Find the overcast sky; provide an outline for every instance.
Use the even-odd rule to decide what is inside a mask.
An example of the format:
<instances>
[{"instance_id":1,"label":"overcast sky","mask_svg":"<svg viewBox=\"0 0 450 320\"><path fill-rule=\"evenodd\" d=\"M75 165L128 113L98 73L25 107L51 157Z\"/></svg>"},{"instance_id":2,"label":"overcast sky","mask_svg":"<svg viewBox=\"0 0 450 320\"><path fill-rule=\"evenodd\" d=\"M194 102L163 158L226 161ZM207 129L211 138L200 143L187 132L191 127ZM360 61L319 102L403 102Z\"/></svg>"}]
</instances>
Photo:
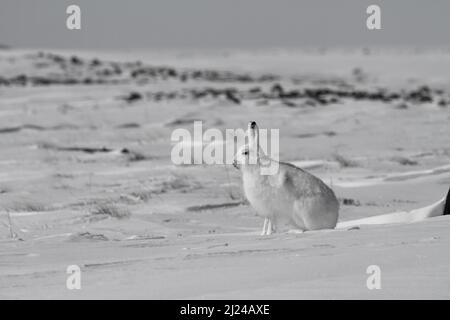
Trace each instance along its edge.
<instances>
[{"instance_id":1,"label":"overcast sky","mask_svg":"<svg viewBox=\"0 0 450 320\"><path fill-rule=\"evenodd\" d=\"M286 0L0 0L0 43L16 47L67 48L252 48L353 45L410 45L414 46L447 45L450 38L450 0ZM379 4L382 11L382 30L370 31L366 28L366 7L371 4ZM70 31L66 29L66 7L71 4L80 5L82 14L82 30Z\"/></svg>"}]
</instances>

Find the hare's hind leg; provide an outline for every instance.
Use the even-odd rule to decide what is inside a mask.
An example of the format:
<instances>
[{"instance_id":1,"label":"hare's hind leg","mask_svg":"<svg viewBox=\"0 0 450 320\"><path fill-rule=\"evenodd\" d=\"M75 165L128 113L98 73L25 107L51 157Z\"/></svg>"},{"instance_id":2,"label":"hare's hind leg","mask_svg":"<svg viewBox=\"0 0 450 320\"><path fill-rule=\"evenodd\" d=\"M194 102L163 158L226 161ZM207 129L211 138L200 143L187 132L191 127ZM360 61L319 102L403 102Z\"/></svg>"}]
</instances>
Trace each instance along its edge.
<instances>
[{"instance_id":1,"label":"hare's hind leg","mask_svg":"<svg viewBox=\"0 0 450 320\"><path fill-rule=\"evenodd\" d=\"M268 219L268 222L266 235L270 235L272 234L274 230L273 229L272 220L270 219Z\"/></svg>"},{"instance_id":2,"label":"hare's hind leg","mask_svg":"<svg viewBox=\"0 0 450 320\"><path fill-rule=\"evenodd\" d=\"M325 199L317 198L310 198L300 201L296 201L294 205L295 211L294 221L303 223L303 228L299 229L308 230L333 229L336 225L338 213L338 206L327 203Z\"/></svg>"}]
</instances>

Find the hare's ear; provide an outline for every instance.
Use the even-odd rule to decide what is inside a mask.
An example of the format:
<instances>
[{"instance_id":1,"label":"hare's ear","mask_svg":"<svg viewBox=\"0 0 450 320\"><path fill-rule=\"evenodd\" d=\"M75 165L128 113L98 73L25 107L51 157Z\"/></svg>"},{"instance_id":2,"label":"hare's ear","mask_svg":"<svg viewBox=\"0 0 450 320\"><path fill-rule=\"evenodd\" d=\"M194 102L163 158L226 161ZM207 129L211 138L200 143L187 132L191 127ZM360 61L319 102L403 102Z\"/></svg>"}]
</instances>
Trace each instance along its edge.
<instances>
[{"instance_id":1,"label":"hare's ear","mask_svg":"<svg viewBox=\"0 0 450 320\"><path fill-rule=\"evenodd\" d=\"M259 136L258 127L256 123L257 122L252 121L248 123L248 128L247 132L249 149L257 150L257 149L259 146Z\"/></svg>"}]
</instances>

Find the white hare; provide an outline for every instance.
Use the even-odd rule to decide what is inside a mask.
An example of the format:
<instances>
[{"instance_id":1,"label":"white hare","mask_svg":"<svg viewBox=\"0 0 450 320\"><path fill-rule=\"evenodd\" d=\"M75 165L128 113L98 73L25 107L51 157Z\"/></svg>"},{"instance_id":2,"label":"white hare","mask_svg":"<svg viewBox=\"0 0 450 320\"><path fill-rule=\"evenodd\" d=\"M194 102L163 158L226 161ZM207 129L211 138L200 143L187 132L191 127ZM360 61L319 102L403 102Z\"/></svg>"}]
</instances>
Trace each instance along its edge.
<instances>
[{"instance_id":1,"label":"white hare","mask_svg":"<svg viewBox=\"0 0 450 320\"><path fill-rule=\"evenodd\" d=\"M250 122L247 130L248 144L240 148L235 157L233 165L242 170L244 191L249 202L259 215L265 218L262 234L267 235L272 233L279 225L288 224L301 231L322 229L345 228L362 225L374 224L407 223L421 221L434 216L450 215L450 189L447 195L432 205L406 212L397 212L337 223L338 218L339 204L333 191L318 178L291 164L275 161L264 154L260 147L258 127L255 122ZM273 175L262 175L262 168L274 168L279 168Z\"/></svg>"},{"instance_id":2,"label":"white hare","mask_svg":"<svg viewBox=\"0 0 450 320\"><path fill-rule=\"evenodd\" d=\"M244 192L249 202L259 215L265 218L262 235L268 235L283 225L289 225L302 231L324 229L334 229L338 220L339 203L333 191L320 179L291 164L275 161L264 154L260 147L258 125L251 121L248 125L248 144L240 148L236 155L233 165L242 170ZM261 175L261 167L272 165L274 161L278 169L276 173L271 175Z\"/></svg>"}]
</instances>

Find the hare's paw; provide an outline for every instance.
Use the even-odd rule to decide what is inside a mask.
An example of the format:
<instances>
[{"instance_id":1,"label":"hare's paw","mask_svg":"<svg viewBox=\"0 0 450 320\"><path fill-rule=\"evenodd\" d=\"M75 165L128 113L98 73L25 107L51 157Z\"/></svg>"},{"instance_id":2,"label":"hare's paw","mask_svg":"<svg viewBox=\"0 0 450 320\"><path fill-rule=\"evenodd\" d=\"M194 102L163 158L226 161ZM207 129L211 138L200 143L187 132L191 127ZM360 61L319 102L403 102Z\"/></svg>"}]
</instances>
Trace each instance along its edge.
<instances>
[{"instance_id":1,"label":"hare's paw","mask_svg":"<svg viewBox=\"0 0 450 320\"><path fill-rule=\"evenodd\" d=\"M301 234L305 232L304 230L298 229L291 229L286 233L291 234Z\"/></svg>"}]
</instances>

